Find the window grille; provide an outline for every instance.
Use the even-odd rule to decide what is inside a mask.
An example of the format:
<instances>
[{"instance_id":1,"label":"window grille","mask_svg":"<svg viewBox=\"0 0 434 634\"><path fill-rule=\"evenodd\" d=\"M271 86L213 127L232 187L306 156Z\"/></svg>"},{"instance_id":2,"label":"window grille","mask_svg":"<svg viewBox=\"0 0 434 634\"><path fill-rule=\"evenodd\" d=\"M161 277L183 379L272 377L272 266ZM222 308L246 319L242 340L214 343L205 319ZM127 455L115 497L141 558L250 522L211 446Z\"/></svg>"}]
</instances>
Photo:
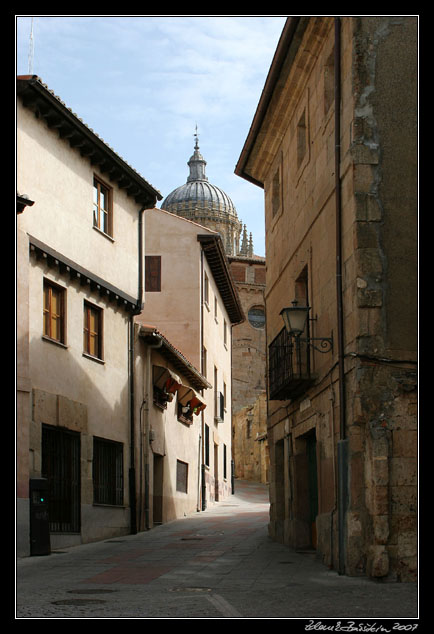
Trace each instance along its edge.
<instances>
[{"instance_id":1,"label":"window grille","mask_svg":"<svg viewBox=\"0 0 434 634\"><path fill-rule=\"evenodd\" d=\"M80 434L56 427L42 425L42 476L48 479L48 493L49 527L51 532L80 532Z\"/></svg>"},{"instance_id":2,"label":"window grille","mask_svg":"<svg viewBox=\"0 0 434 634\"><path fill-rule=\"evenodd\" d=\"M123 505L123 444L112 441L94 437L93 460L93 477L94 503L98 504L117 505Z\"/></svg>"},{"instance_id":3,"label":"window grille","mask_svg":"<svg viewBox=\"0 0 434 634\"><path fill-rule=\"evenodd\" d=\"M314 382L314 376L312 376L310 370L309 349L307 345L290 337L284 327L269 346L269 386L270 400L284 400L296 398L304 393Z\"/></svg>"},{"instance_id":4,"label":"window grille","mask_svg":"<svg viewBox=\"0 0 434 634\"><path fill-rule=\"evenodd\" d=\"M176 485L176 491L187 493L188 475L188 464L177 459Z\"/></svg>"}]
</instances>

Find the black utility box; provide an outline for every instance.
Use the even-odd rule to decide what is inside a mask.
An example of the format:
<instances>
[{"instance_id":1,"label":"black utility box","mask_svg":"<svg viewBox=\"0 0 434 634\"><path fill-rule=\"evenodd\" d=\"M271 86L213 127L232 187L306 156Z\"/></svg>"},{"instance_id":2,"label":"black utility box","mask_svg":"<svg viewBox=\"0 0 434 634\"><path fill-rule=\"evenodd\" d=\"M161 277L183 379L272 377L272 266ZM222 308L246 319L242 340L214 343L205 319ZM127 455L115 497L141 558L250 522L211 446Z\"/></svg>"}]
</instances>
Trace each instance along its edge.
<instances>
[{"instance_id":1,"label":"black utility box","mask_svg":"<svg viewBox=\"0 0 434 634\"><path fill-rule=\"evenodd\" d=\"M30 555L49 555L51 552L49 526L48 499L48 481L44 478L34 478L29 480L30 508Z\"/></svg>"}]
</instances>

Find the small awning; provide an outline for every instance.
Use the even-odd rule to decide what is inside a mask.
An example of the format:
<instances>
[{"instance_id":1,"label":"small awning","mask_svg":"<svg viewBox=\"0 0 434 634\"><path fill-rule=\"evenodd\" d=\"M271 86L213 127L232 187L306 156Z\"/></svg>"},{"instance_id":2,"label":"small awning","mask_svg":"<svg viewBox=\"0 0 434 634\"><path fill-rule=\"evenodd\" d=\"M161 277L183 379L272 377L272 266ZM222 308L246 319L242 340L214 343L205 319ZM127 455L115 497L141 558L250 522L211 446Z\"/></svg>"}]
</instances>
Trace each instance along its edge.
<instances>
[{"instance_id":1,"label":"small awning","mask_svg":"<svg viewBox=\"0 0 434 634\"><path fill-rule=\"evenodd\" d=\"M206 404L203 401L202 397L196 393L194 389L188 386L182 385L181 386L178 391L178 401L181 405L185 406L189 405L191 412L197 415L206 408Z\"/></svg>"},{"instance_id":2,"label":"small awning","mask_svg":"<svg viewBox=\"0 0 434 634\"><path fill-rule=\"evenodd\" d=\"M164 391L170 394L174 394L182 385L181 380L173 371L167 368L160 366L153 365L153 381L155 386Z\"/></svg>"}]
</instances>

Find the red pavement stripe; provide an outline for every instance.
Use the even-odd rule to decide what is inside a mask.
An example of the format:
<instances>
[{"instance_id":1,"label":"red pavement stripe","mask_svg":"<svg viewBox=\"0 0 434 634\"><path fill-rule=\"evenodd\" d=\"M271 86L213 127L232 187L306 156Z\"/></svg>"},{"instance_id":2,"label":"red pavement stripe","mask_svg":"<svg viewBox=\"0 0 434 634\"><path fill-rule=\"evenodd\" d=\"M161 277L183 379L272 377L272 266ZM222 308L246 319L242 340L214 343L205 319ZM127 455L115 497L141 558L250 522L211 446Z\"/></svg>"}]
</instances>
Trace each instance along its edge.
<instances>
[{"instance_id":1,"label":"red pavement stripe","mask_svg":"<svg viewBox=\"0 0 434 634\"><path fill-rule=\"evenodd\" d=\"M147 584L160 576L172 570L175 566L166 566L150 567L146 565L142 567L132 566L117 566L109 570L96 575L83 581L83 583L108 584L120 583L123 584Z\"/></svg>"}]
</instances>

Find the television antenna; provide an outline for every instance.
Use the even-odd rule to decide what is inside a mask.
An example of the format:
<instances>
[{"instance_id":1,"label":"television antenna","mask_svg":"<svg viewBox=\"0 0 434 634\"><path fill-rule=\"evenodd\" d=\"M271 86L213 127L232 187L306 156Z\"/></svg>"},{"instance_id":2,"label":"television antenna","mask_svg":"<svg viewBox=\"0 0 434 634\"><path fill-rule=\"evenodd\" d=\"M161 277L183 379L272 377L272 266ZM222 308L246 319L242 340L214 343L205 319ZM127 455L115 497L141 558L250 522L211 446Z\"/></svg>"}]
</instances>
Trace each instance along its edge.
<instances>
[{"instance_id":1,"label":"television antenna","mask_svg":"<svg viewBox=\"0 0 434 634\"><path fill-rule=\"evenodd\" d=\"M34 18L32 16L31 20L30 39L29 44L28 65L28 71L31 76L33 73L33 68L34 48L33 27L33 22Z\"/></svg>"}]
</instances>

